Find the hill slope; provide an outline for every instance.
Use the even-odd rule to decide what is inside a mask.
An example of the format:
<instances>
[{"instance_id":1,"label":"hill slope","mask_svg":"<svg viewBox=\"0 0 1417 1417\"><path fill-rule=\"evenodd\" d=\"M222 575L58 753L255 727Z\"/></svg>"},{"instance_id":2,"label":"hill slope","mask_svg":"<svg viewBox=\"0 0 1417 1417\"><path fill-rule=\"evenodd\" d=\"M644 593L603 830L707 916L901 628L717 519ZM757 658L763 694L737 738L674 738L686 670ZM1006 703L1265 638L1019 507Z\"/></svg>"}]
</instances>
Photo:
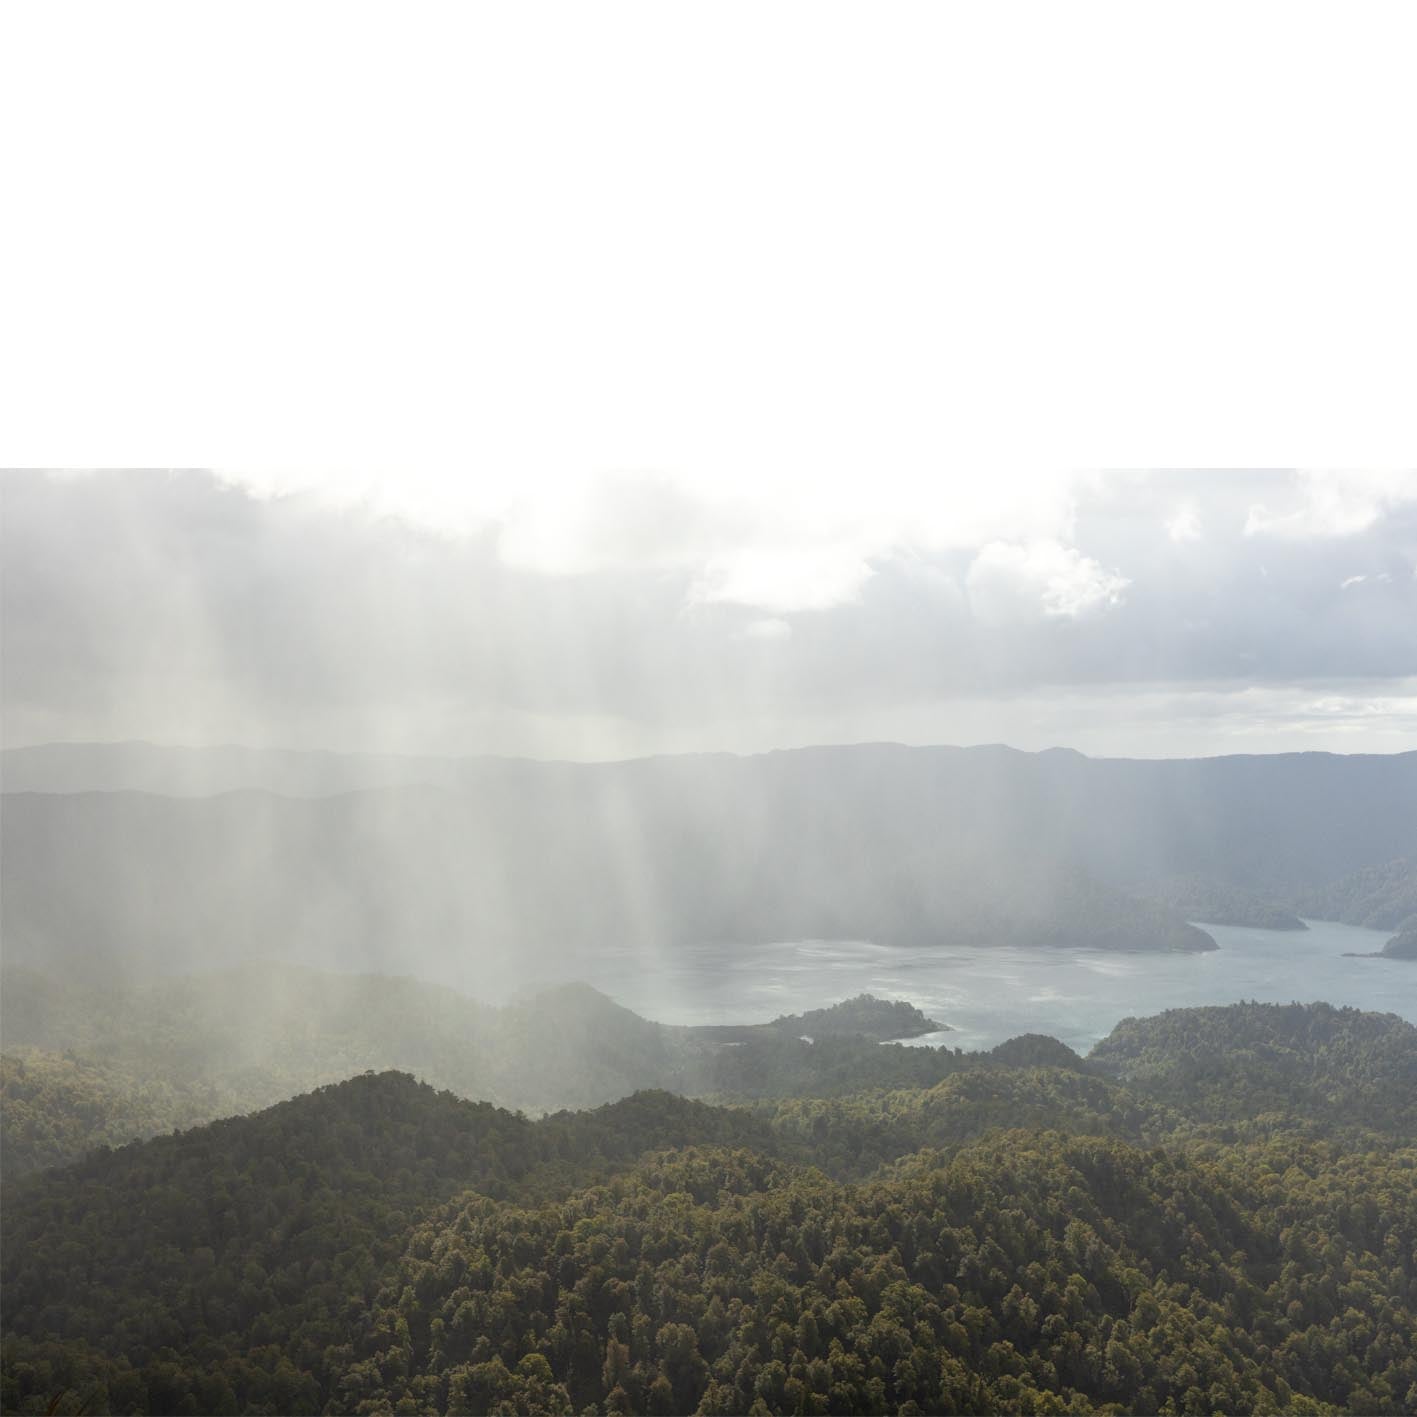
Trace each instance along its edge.
<instances>
[{"instance_id":1,"label":"hill slope","mask_svg":"<svg viewBox=\"0 0 1417 1417\"><path fill-rule=\"evenodd\" d=\"M1251 1142L1192 1134L1165 1108L1075 1066L1014 1069L995 1065L930 1087L747 1114L650 1092L593 1112L528 1120L441 1094L397 1074L360 1077L258 1114L93 1156L80 1165L6 1187L0 1271L6 1298L0 1397L7 1411L509 1412L1090 1411L1401 1411L1417 1402L1417 1138L1395 1122L1353 1144L1314 1137L1302 1114ZM1406 1059L1382 1017L1339 1011L1230 1016L1231 1061L1322 1044L1292 1097L1357 1072L1376 1086L1401 1087ZM1164 1081L1170 1063L1196 1056L1227 1022L1202 1012L1124 1031L1112 1052L1120 1063ZM1223 1122L1229 1103L1210 1092L1194 1102Z\"/></svg>"},{"instance_id":2,"label":"hill slope","mask_svg":"<svg viewBox=\"0 0 1417 1417\"><path fill-rule=\"evenodd\" d=\"M1224 1007L1171 1010L1149 1018L1124 1020L1088 1054L1090 1063L1136 1090L1208 1119L1246 1119L1268 1111L1286 1111L1317 1121L1390 1127L1406 1135L1417 1135L1417 1028L1396 1016L1318 1005L1243 1004Z\"/></svg>"},{"instance_id":3,"label":"hill slope","mask_svg":"<svg viewBox=\"0 0 1417 1417\"><path fill-rule=\"evenodd\" d=\"M1298 898L1301 908L1311 917L1337 920L1376 929L1399 930L1410 924L1417 924L1417 857L1385 861L1359 869L1334 881L1302 891Z\"/></svg>"},{"instance_id":4,"label":"hill slope","mask_svg":"<svg viewBox=\"0 0 1417 1417\"><path fill-rule=\"evenodd\" d=\"M721 1027L665 1026L642 1018L585 985L566 985L496 1009L451 990L402 977L342 975L267 963L140 986L93 988L19 968L5 969L0 997L3 1162L8 1177L73 1159L100 1143L114 1144L264 1107L363 1070L405 1070L455 1094L535 1112L596 1106L644 1089L667 1088L688 1095L840 1091L843 1087L934 1081L963 1064L955 1052L877 1047L876 1038L907 1036L939 1027L909 1005L861 997L827 1009L764 1024ZM822 1036L814 1045L797 1035L809 1026Z\"/></svg>"}]
</instances>

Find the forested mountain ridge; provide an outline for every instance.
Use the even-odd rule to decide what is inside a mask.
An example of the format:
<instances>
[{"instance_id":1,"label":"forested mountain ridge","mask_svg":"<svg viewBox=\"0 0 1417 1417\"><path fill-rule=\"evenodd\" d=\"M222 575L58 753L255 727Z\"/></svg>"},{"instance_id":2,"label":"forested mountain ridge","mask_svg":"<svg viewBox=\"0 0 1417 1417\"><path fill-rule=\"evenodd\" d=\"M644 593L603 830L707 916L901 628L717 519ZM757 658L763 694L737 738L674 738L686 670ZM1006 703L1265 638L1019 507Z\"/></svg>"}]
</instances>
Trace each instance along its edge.
<instances>
[{"instance_id":1,"label":"forested mountain ridge","mask_svg":"<svg viewBox=\"0 0 1417 1417\"><path fill-rule=\"evenodd\" d=\"M472 791L505 800L524 789L534 800L556 795L570 808L617 795L644 806L675 791L737 810L751 806L764 790L794 795L805 778L815 778L824 794L858 798L880 776L908 813L942 791L966 810L993 800L997 808L979 818L1018 820L1021 809L1041 808L1044 825L1061 816L1076 824L1092 818L1109 839L1105 853L1142 829L1123 853L1142 868L1171 858L1176 875L1207 867L1269 860L1269 877L1303 883L1317 867L1326 880L1342 874L1345 862L1378 864L1417 850L1411 788L1417 777L1417 751L1393 754L1285 753L1186 759L1106 759L1061 749L1032 754L998 745L967 748L874 743L783 750L747 756L713 752L587 764L488 757L460 758L273 750L234 746L191 748L142 743L53 743L0 749L0 785L7 794L136 793L190 798L253 790L295 797L332 796L419 785ZM1312 813L1327 802L1339 820L1323 821ZM1255 827L1274 826L1268 840L1253 840ZM1239 879L1233 870L1202 872L1217 879Z\"/></svg>"},{"instance_id":2,"label":"forested mountain ridge","mask_svg":"<svg viewBox=\"0 0 1417 1417\"><path fill-rule=\"evenodd\" d=\"M456 1094L535 1112L601 1105L646 1088L669 1088L688 1095L811 1094L936 1080L963 1064L955 1050L880 1048L874 1040L933 1032L941 1026L907 1004L860 997L829 1008L761 1024L699 1028L651 1023L585 985L560 986L499 1008L487 1006L449 989L406 978L342 975L266 963L139 986L98 988L53 980L33 970L6 967L0 992L0 1090L4 1169L9 1177L72 1159L99 1143L113 1144L264 1107L363 1070L404 1069ZM798 1038L809 1027L821 1035L813 1045Z\"/></svg>"},{"instance_id":3,"label":"forested mountain ridge","mask_svg":"<svg viewBox=\"0 0 1417 1417\"><path fill-rule=\"evenodd\" d=\"M1219 1411L1396 1412L1417 1407L1417 1139L1408 1110L1319 1124L1306 1113L1321 1073L1335 1094L1406 1086L1411 1025L1350 1010L1245 1006L1231 1013L1230 1100L1212 1090L1191 1096L1186 1117L1165 1098L1178 1067L1213 1045L1226 1010L1134 1022L1107 1053L1137 1077L1112 1081L1083 1067L972 1066L931 1087L729 1109L647 1092L600 1110L529 1120L388 1074L360 1077L257 1114L126 1147L5 1187L3 1398L6 1411L123 1412L522 1412ZM1261 1130L1235 1130L1228 1119L1261 1097L1276 1105ZM1281 1066L1256 1076L1253 1061L1274 1052Z\"/></svg>"},{"instance_id":4,"label":"forested mountain ridge","mask_svg":"<svg viewBox=\"0 0 1417 1417\"><path fill-rule=\"evenodd\" d=\"M1417 854L1417 753L1378 757L1302 754L1175 761L1091 760L1076 754L862 745L738 757L713 755L583 764L498 760L372 760L241 753L242 769L226 777L195 749L196 768L168 771L169 750L144 749L156 768L65 767L64 749L9 750L3 822L7 886L1 906L10 960L76 970L189 967L195 938L211 964L285 952L308 963L420 971L451 947L506 975L529 952L568 952L613 940L645 952L689 942L861 937L886 943L1047 944L1116 949L1208 949L1213 942L1181 917L1290 921L1299 903L1349 874ZM49 793L13 789L58 781L209 787L230 779L241 789L215 796L166 796L134 790Z\"/></svg>"},{"instance_id":5,"label":"forested mountain ridge","mask_svg":"<svg viewBox=\"0 0 1417 1417\"><path fill-rule=\"evenodd\" d=\"M73 1055L131 1078L216 1089L244 1112L365 1069L402 1068L462 1094L530 1110L595 1105L662 1081L695 1054L692 1037L641 1018L585 985L560 986L502 1007L487 1006L452 989L405 977L341 974L267 962L233 969L100 989L50 978L33 970L6 967L0 1017L7 1051L24 1046Z\"/></svg>"},{"instance_id":6,"label":"forested mountain ridge","mask_svg":"<svg viewBox=\"0 0 1417 1417\"><path fill-rule=\"evenodd\" d=\"M1302 1086L1313 1115L1343 1122L1385 1117L1417 1096L1411 1068L1414 1030L1399 1019L1318 1005L1192 1010L1122 1024L1084 1060L1056 1040L1036 1035L1016 1038L982 1055L954 1048L883 1045L876 1038L908 1036L936 1023L905 1004L863 999L765 1024L692 1028L651 1023L586 986L566 986L496 1009L439 986L381 976L344 976L268 964L118 991L59 984L31 971L7 969L0 995L0 1025L7 1051L0 1063L4 1170L9 1177L76 1158L97 1144L114 1144L257 1109L364 1070L406 1070L451 1093L535 1113L600 1105L648 1088L735 1102L847 1097L872 1089L930 1088L966 1070L1039 1067L1099 1073L1186 1110L1192 1088L1214 1088L1242 1111L1258 1108L1258 1079L1284 1089ZM1375 1070L1400 1079L1410 1092L1385 1092L1368 1077Z\"/></svg>"}]
</instances>

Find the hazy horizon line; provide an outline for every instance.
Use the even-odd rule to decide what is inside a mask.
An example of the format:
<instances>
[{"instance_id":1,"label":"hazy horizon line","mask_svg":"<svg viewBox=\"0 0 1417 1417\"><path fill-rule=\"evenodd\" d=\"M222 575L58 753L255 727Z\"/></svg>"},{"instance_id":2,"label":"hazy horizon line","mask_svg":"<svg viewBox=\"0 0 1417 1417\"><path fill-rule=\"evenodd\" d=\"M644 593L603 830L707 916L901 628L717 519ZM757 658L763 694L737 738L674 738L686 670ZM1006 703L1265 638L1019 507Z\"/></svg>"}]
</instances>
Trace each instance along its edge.
<instances>
[{"instance_id":1,"label":"hazy horizon line","mask_svg":"<svg viewBox=\"0 0 1417 1417\"><path fill-rule=\"evenodd\" d=\"M384 759L437 763L500 762L593 767L675 759L719 757L745 760L782 754L881 748L915 751L979 752L997 750L1033 757L1062 753L1097 762L1192 762L1234 758L1319 756L1341 758L1375 757L1396 758L1417 753L1417 746L1389 751L1336 752L1330 749L1281 749L1266 751L1163 755L1091 754L1063 743L1039 749L1022 748L999 740L975 743L911 743L888 739L801 743L747 752L713 748L598 758L540 757L528 754L423 752L380 748L311 748L227 742L197 744L126 738L109 739L42 740L28 743L0 745L0 755L55 749L109 749L138 748L180 753L214 753L223 752L333 758Z\"/></svg>"}]
</instances>

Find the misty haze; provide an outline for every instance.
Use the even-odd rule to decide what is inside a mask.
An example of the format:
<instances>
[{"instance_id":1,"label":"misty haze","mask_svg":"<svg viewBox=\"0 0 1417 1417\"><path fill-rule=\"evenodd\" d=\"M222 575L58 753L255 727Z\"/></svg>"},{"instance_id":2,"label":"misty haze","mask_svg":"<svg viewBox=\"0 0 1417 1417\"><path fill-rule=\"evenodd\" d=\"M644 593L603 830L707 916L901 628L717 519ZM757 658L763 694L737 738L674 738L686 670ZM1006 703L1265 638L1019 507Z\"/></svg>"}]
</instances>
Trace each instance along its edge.
<instances>
[{"instance_id":1,"label":"misty haze","mask_svg":"<svg viewBox=\"0 0 1417 1417\"><path fill-rule=\"evenodd\" d=\"M20 1413L1417 1413L1417 474L1129 472L912 483L706 481L645 472L476 485L430 473L377 484L331 475L160 472L8 473L0 484L3 626L0 846L4 1411Z\"/></svg>"}]
</instances>

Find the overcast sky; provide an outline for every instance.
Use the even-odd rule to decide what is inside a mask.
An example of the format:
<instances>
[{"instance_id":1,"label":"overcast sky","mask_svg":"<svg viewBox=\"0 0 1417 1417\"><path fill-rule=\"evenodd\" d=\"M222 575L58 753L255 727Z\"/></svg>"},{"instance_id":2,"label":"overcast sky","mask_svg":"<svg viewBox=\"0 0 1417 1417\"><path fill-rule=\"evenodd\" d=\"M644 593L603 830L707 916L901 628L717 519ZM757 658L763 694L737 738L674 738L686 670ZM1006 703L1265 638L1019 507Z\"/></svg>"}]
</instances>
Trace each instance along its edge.
<instances>
[{"instance_id":1,"label":"overcast sky","mask_svg":"<svg viewBox=\"0 0 1417 1417\"><path fill-rule=\"evenodd\" d=\"M1262 458L1409 466L1417 346L1417 203L1402 173L1417 112L1404 7L1227 6L842 4L468 6L448 0L389 21L377 7L129 5L11 7L0 55L0 173L18 220L0 224L2 463L14 466L217 463L216 473L3 478L3 741L118 739L582 757L884 739L1161 755L1310 748L1417 748L1417 474L1056 474L1041 467Z\"/></svg>"},{"instance_id":2,"label":"overcast sky","mask_svg":"<svg viewBox=\"0 0 1417 1417\"><path fill-rule=\"evenodd\" d=\"M1380 752L1417 748L1417 475L1270 472L1029 474L785 481L725 477L710 484L649 472L492 481L440 471L373 484L356 476L239 473L7 474L3 483L4 743L110 739L590 758L871 740L1073 746L1091 754L1161 756L1316 748Z\"/></svg>"}]
</instances>

